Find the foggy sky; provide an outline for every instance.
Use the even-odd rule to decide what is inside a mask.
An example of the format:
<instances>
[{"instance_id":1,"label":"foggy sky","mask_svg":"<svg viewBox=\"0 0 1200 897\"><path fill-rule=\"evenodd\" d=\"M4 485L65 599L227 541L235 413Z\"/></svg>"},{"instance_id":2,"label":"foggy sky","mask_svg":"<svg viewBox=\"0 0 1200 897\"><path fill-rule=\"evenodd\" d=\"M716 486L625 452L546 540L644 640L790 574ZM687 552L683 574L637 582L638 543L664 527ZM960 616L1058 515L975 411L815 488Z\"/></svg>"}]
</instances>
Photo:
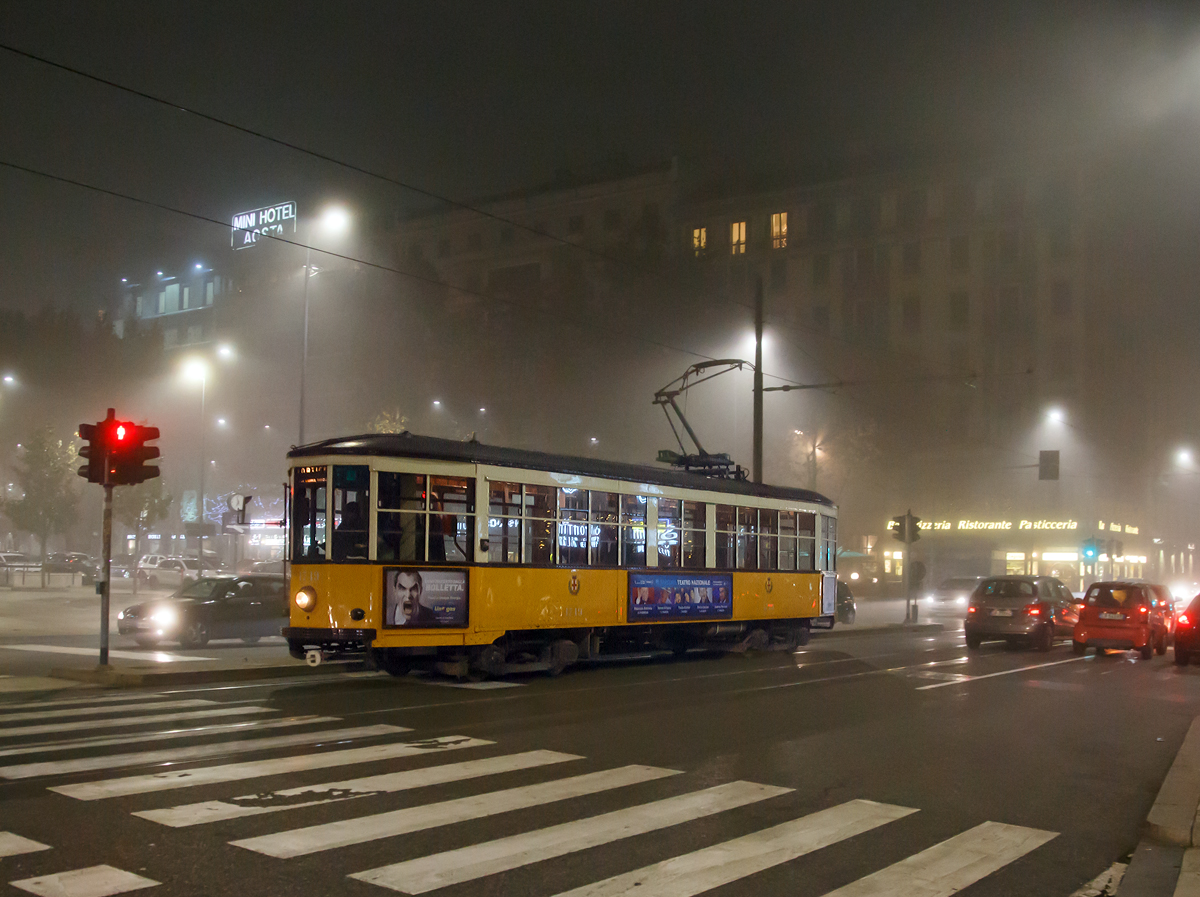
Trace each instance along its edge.
<instances>
[{"instance_id":1,"label":"foggy sky","mask_svg":"<svg viewBox=\"0 0 1200 897\"><path fill-rule=\"evenodd\" d=\"M1199 37L1193 4L1072 2L944 2L840 0L732 5L725 3L277 3L71 4L68 14L30 3L3 6L1 41L459 199L542 182L556 171L623 154L635 163L679 156L695 170L778 168L845 153L845 147L1030 147L1043 143L1119 145L1142 140L1148 126L1195 129L1200 80L1191 73ZM330 165L0 51L0 158L226 220L236 211L289 197L305 209L334 196L379 219L412 206L415 197ZM225 230L0 168L0 235L7 263L0 267L0 304L28 308L49 302L89 307L122 276L158 267L176 268L199 254L229 252Z\"/></svg>"}]
</instances>

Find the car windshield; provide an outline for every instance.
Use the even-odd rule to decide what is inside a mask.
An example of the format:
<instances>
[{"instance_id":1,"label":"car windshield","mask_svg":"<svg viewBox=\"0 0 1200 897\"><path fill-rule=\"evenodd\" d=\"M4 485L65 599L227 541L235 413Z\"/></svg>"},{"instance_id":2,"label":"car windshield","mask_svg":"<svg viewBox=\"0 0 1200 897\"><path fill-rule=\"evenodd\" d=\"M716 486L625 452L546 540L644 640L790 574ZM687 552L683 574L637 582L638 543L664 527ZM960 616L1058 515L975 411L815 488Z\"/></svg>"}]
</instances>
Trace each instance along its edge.
<instances>
[{"instance_id":1,"label":"car windshield","mask_svg":"<svg viewBox=\"0 0 1200 897\"><path fill-rule=\"evenodd\" d=\"M978 580L971 578L952 578L944 581L938 588L945 591L971 591L976 587Z\"/></svg>"},{"instance_id":2,"label":"car windshield","mask_svg":"<svg viewBox=\"0 0 1200 897\"><path fill-rule=\"evenodd\" d=\"M1091 606L1114 608L1124 608L1136 606L1141 596L1141 590L1134 586L1117 584L1107 585L1096 584L1090 587L1086 596L1087 604Z\"/></svg>"},{"instance_id":3,"label":"car windshield","mask_svg":"<svg viewBox=\"0 0 1200 897\"><path fill-rule=\"evenodd\" d=\"M223 588L227 581L222 579L200 579L184 588L180 593L180 597L205 599L213 597L219 590Z\"/></svg>"},{"instance_id":4,"label":"car windshield","mask_svg":"<svg viewBox=\"0 0 1200 897\"><path fill-rule=\"evenodd\" d=\"M1007 579L986 580L981 586L979 594L984 597L994 597L1013 598L1032 597L1036 595L1036 588L1034 583L1025 580Z\"/></svg>"}]
</instances>

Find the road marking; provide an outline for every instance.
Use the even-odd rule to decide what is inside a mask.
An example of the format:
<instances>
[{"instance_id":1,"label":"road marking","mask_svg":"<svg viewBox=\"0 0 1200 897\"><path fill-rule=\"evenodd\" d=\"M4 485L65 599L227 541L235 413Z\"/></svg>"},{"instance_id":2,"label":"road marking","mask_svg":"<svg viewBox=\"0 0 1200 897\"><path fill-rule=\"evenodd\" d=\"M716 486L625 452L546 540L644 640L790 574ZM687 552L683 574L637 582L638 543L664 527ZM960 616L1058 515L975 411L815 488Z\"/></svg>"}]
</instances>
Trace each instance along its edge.
<instances>
[{"instance_id":1,"label":"road marking","mask_svg":"<svg viewBox=\"0 0 1200 897\"><path fill-rule=\"evenodd\" d=\"M213 657L180 655L157 651L139 652L135 651L109 650L109 657L115 659L161 663L178 662L212 662L218 659ZM0 650L11 650L41 653L50 653L83 656L98 656L98 648L81 648L47 645L22 645L0 644Z\"/></svg>"},{"instance_id":2,"label":"road marking","mask_svg":"<svg viewBox=\"0 0 1200 897\"><path fill-rule=\"evenodd\" d=\"M0 832L0 858L51 849L50 846L23 837L9 832Z\"/></svg>"},{"instance_id":3,"label":"road marking","mask_svg":"<svg viewBox=\"0 0 1200 897\"><path fill-rule=\"evenodd\" d=\"M82 869L10 882L12 886L42 897L109 897L135 890L156 886L159 882L106 865L99 865Z\"/></svg>"},{"instance_id":4,"label":"road marking","mask_svg":"<svg viewBox=\"0 0 1200 897\"><path fill-rule=\"evenodd\" d=\"M1057 833L993 822L986 822L824 896L827 897L890 897L900 894L910 897L949 897L1057 837Z\"/></svg>"},{"instance_id":5,"label":"road marking","mask_svg":"<svg viewBox=\"0 0 1200 897\"><path fill-rule=\"evenodd\" d=\"M855 836L913 813L918 810L863 800L852 801L739 838L715 845L563 893L557 897L614 897L635 893L640 897L692 897Z\"/></svg>"},{"instance_id":6,"label":"road marking","mask_svg":"<svg viewBox=\"0 0 1200 897\"><path fill-rule=\"evenodd\" d=\"M420 683L424 685L455 688L470 690L491 690L524 687L524 683L497 681L473 682L440 681L425 679L420 679Z\"/></svg>"},{"instance_id":7,"label":"road marking","mask_svg":"<svg viewBox=\"0 0 1200 897\"><path fill-rule=\"evenodd\" d=\"M416 894L502 872L533 863L676 825L787 793L793 789L737 781L722 785L604 814L352 874L351 878L411 894Z\"/></svg>"},{"instance_id":8,"label":"road marking","mask_svg":"<svg viewBox=\"0 0 1200 897\"><path fill-rule=\"evenodd\" d=\"M54 707L66 707L83 704L91 705L159 700L169 695L165 694L129 694L110 696L81 696L70 698L32 702L24 702L0 705L4 708L11 708L27 710Z\"/></svg>"},{"instance_id":9,"label":"road marking","mask_svg":"<svg viewBox=\"0 0 1200 897\"><path fill-rule=\"evenodd\" d=\"M412 731L408 728L385 725L375 725L360 727L325 730L238 741L225 741L179 748L85 757L58 761L48 761L0 767L0 778L12 780L134 766L181 762L223 755L264 751L282 747L335 742Z\"/></svg>"},{"instance_id":10,"label":"road marking","mask_svg":"<svg viewBox=\"0 0 1200 897\"><path fill-rule=\"evenodd\" d=\"M523 753L384 774L332 783L301 787L233 798L228 802L214 800L164 809L135 812L133 815L176 828L340 801L527 769L584 758L578 756L551 751L532 751ZM301 801L293 799L332 793L330 797Z\"/></svg>"},{"instance_id":11,"label":"road marking","mask_svg":"<svg viewBox=\"0 0 1200 897\"><path fill-rule=\"evenodd\" d=\"M399 810L229 842L233 845L278 858L288 858L380 839L592 794L679 774L676 770L632 765L533 785L476 795L435 804L410 807Z\"/></svg>"},{"instance_id":12,"label":"road marking","mask_svg":"<svg viewBox=\"0 0 1200 897\"><path fill-rule=\"evenodd\" d=\"M915 690L927 690L967 682L986 679L1039 669L1086 660L1086 657L1073 657L1067 659L1039 664L1035 664L987 674L973 675L966 675L962 678L953 681L939 682L919 687Z\"/></svg>"},{"instance_id":13,"label":"road marking","mask_svg":"<svg viewBox=\"0 0 1200 897\"><path fill-rule=\"evenodd\" d=\"M219 703L208 699L193 698L191 699L162 702L132 704L96 708L90 707L67 709L48 709L31 712L19 712L0 715L0 727L5 727L9 722L53 718L108 715L119 714L137 710L151 709L156 710L191 708L214 705ZM5 730L0 728L0 732Z\"/></svg>"},{"instance_id":14,"label":"road marking","mask_svg":"<svg viewBox=\"0 0 1200 897\"><path fill-rule=\"evenodd\" d=\"M218 734L246 732L341 721L338 717L301 716L281 719L246 721L134 735L112 736L98 736L60 741L42 742L9 748L0 749L0 757L48 753L84 748L100 747L205 736Z\"/></svg>"},{"instance_id":15,"label":"road marking","mask_svg":"<svg viewBox=\"0 0 1200 897\"><path fill-rule=\"evenodd\" d=\"M0 738L53 733L144 725L161 722L274 712L272 708L249 705L216 707L207 710L189 711L177 713L149 715L125 718L78 721L0 729Z\"/></svg>"},{"instance_id":16,"label":"road marking","mask_svg":"<svg viewBox=\"0 0 1200 897\"><path fill-rule=\"evenodd\" d=\"M314 754L214 766L51 787L51 791L81 800L92 800L249 779L273 775L428 754L443 751L489 745L493 742L459 736L443 736L418 742L379 745Z\"/></svg>"}]
</instances>

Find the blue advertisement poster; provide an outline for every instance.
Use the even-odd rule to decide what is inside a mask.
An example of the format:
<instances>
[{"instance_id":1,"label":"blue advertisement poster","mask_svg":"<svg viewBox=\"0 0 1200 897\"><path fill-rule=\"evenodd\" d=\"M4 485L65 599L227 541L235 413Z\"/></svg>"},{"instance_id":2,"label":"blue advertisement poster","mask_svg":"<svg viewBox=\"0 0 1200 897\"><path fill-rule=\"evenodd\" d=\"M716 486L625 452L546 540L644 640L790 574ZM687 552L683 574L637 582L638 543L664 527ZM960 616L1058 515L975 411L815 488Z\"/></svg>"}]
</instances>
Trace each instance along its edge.
<instances>
[{"instance_id":1,"label":"blue advertisement poster","mask_svg":"<svg viewBox=\"0 0 1200 897\"><path fill-rule=\"evenodd\" d=\"M728 574L713 574L680 571L669 573L630 572L628 621L647 621L719 619L732 618L732 576Z\"/></svg>"}]
</instances>

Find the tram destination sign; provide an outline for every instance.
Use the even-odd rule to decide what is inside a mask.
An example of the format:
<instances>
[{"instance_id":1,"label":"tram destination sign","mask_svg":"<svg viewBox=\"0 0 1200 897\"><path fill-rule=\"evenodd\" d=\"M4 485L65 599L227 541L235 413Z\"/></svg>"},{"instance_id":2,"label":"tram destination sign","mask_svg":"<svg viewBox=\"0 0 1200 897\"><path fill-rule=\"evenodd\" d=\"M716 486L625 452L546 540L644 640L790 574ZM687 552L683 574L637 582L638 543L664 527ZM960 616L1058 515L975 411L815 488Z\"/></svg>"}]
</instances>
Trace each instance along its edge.
<instances>
[{"instance_id":1,"label":"tram destination sign","mask_svg":"<svg viewBox=\"0 0 1200 897\"><path fill-rule=\"evenodd\" d=\"M257 244L262 235L282 237L297 232L297 204L293 200L235 214L232 219L231 246L234 250L249 248Z\"/></svg>"}]
</instances>

